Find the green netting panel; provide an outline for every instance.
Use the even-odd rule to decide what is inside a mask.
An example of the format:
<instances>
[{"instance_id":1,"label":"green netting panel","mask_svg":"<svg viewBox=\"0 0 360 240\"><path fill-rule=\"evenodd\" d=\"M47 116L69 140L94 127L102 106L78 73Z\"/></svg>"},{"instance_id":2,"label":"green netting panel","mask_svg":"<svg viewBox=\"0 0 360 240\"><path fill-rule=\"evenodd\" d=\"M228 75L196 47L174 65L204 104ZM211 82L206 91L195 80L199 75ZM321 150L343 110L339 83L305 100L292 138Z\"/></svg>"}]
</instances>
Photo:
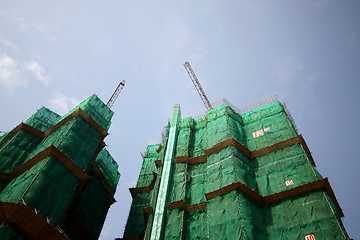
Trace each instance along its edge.
<instances>
[{"instance_id":1,"label":"green netting panel","mask_svg":"<svg viewBox=\"0 0 360 240\"><path fill-rule=\"evenodd\" d=\"M27 240L29 239L20 232L10 225L6 223L2 223L0 227L0 235L2 240Z\"/></svg>"},{"instance_id":2,"label":"green netting panel","mask_svg":"<svg viewBox=\"0 0 360 240\"><path fill-rule=\"evenodd\" d=\"M25 201L26 205L34 209L39 210L39 215L43 217L49 217L51 224L56 225L64 210L70 202L74 190L79 180L72 172L61 164L58 160L53 157L47 157L18 177L11 181L5 189L1 192L0 197L1 201L19 203L21 198Z\"/></svg>"},{"instance_id":3,"label":"green netting panel","mask_svg":"<svg viewBox=\"0 0 360 240\"><path fill-rule=\"evenodd\" d=\"M0 135L0 144L4 138L8 135L8 133L4 133L1 137ZM1 147L1 143L0 145Z\"/></svg>"},{"instance_id":4,"label":"green netting panel","mask_svg":"<svg viewBox=\"0 0 360 240\"><path fill-rule=\"evenodd\" d=\"M106 130L108 130L110 126L111 122L111 119L114 113L113 112L109 107L105 104L94 94L85 100L72 110L68 113L62 117L64 118L69 115L73 112L80 108L83 110L97 122L100 126Z\"/></svg>"},{"instance_id":5,"label":"green netting panel","mask_svg":"<svg viewBox=\"0 0 360 240\"><path fill-rule=\"evenodd\" d=\"M207 161L208 165L207 167L208 181L208 187L207 191L210 192L214 191L229 185L235 182L236 180L233 155L233 150L231 146L229 146L218 151L214 153L209 156Z\"/></svg>"},{"instance_id":6,"label":"green netting panel","mask_svg":"<svg viewBox=\"0 0 360 240\"><path fill-rule=\"evenodd\" d=\"M186 182L185 184L186 167L186 163L175 163L173 167L173 175L171 181L170 191L169 194L170 196L168 201L171 202L177 201L186 199L185 198L185 188Z\"/></svg>"},{"instance_id":7,"label":"green netting panel","mask_svg":"<svg viewBox=\"0 0 360 240\"><path fill-rule=\"evenodd\" d=\"M185 188L186 184L185 180L186 176L186 163L175 163L173 167L173 173L169 194L170 196L168 200L170 202L182 200L186 199L185 198Z\"/></svg>"},{"instance_id":8,"label":"green netting panel","mask_svg":"<svg viewBox=\"0 0 360 240\"><path fill-rule=\"evenodd\" d=\"M265 239L264 236L263 223L261 212L258 206L252 203L249 199L244 197L242 193L234 190L227 194L218 196L208 201L209 225L210 239Z\"/></svg>"},{"instance_id":9,"label":"green netting panel","mask_svg":"<svg viewBox=\"0 0 360 240\"><path fill-rule=\"evenodd\" d=\"M160 159L159 158L160 154L156 152L158 150L160 145L158 144L154 144L156 145L149 145L147 148L145 155L143 159L143 163L140 172L136 187L144 187L150 185L153 179L153 172L158 172L157 167L156 169L155 161Z\"/></svg>"},{"instance_id":10,"label":"green netting panel","mask_svg":"<svg viewBox=\"0 0 360 240\"><path fill-rule=\"evenodd\" d=\"M198 130L206 127L207 123L207 119L208 118L204 117L196 120L194 120L192 127L193 130Z\"/></svg>"},{"instance_id":11,"label":"green netting panel","mask_svg":"<svg viewBox=\"0 0 360 240\"><path fill-rule=\"evenodd\" d=\"M179 131L177 139L176 149L175 153L175 157L187 156L189 142L190 132L191 131L189 127L185 127L187 128L180 128Z\"/></svg>"},{"instance_id":12,"label":"green netting panel","mask_svg":"<svg viewBox=\"0 0 360 240\"><path fill-rule=\"evenodd\" d=\"M101 150L97 157L95 161L111 187L113 190L116 189L120 176L120 174L118 171L118 165L111 155L110 154L106 149L102 149L104 150Z\"/></svg>"},{"instance_id":13,"label":"green netting panel","mask_svg":"<svg viewBox=\"0 0 360 240\"><path fill-rule=\"evenodd\" d=\"M313 235L316 240L342 240L346 239L342 233L337 229L339 229L334 218L324 218L326 219L321 219L315 222L305 224L301 224L292 228L288 229L289 228L283 228L276 231L271 232L267 235L267 239L272 240L278 240L297 239L301 240L306 238L304 237L308 235ZM345 233L346 237L348 235Z\"/></svg>"},{"instance_id":14,"label":"green netting panel","mask_svg":"<svg viewBox=\"0 0 360 240\"><path fill-rule=\"evenodd\" d=\"M188 168L188 176L186 197L187 199L187 205L192 205L207 201L206 200L205 197L207 181L206 171L206 167L207 167L206 163L201 163L199 164L193 165L189 165Z\"/></svg>"},{"instance_id":15,"label":"green netting panel","mask_svg":"<svg viewBox=\"0 0 360 240\"><path fill-rule=\"evenodd\" d=\"M229 117L228 120L229 125L231 134L234 139L240 143L245 146L247 146L246 137L244 129L244 125L238 119L231 117Z\"/></svg>"},{"instance_id":16,"label":"green netting panel","mask_svg":"<svg viewBox=\"0 0 360 240\"><path fill-rule=\"evenodd\" d=\"M256 183L254 170L252 166L252 161L254 160L251 160L247 157L238 149L234 146L230 146L231 149L232 147L234 161L236 178L236 181L238 181L245 185L251 189L255 190L253 191L258 191L257 183Z\"/></svg>"},{"instance_id":17,"label":"green netting panel","mask_svg":"<svg viewBox=\"0 0 360 240\"><path fill-rule=\"evenodd\" d=\"M189 212L185 214L184 228L183 239L184 239L195 240L193 239L202 240L209 239L208 235L207 222L208 218L207 214L206 209L201 209L203 210L200 210ZM220 238L218 239L222 239L224 238Z\"/></svg>"},{"instance_id":18,"label":"green netting panel","mask_svg":"<svg viewBox=\"0 0 360 240\"><path fill-rule=\"evenodd\" d=\"M267 231L269 235L269 239L275 239L275 237L281 237L279 239L296 239L301 236L303 240L307 234L314 234L316 239L321 236L325 238L319 238L324 240L335 239L345 239L337 223L334 215L329 205L326 194L321 191L316 191L314 192L305 194L286 199L270 205L266 206L264 211L267 225ZM324 237L327 235L332 237Z\"/></svg>"},{"instance_id":19,"label":"green netting panel","mask_svg":"<svg viewBox=\"0 0 360 240\"><path fill-rule=\"evenodd\" d=\"M184 210L179 208L174 208L176 209L167 210L166 223L164 238L165 239L178 239L178 240L182 239L181 236L183 225L183 218Z\"/></svg>"},{"instance_id":20,"label":"green netting panel","mask_svg":"<svg viewBox=\"0 0 360 240\"><path fill-rule=\"evenodd\" d=\"M150 193L146 192L144 193L140 193L133 195L133 200L130 211L125 230L124 235L124 237L135 237L139 236L144 229L145 226L144 221L144 213L143 209L144 207L148 207L150 204Z\"/></svg>"},{"instance_id":21,"label":"green netting panel","mask_svg":"<svg viewBox=\"0 0 360 240\"><path fill-rule=\"evenodd\" d=\"M157 177L156 180L155 185L150 194L150 206L152 206L154 210L156 206L156 204L157 198L160 185L160 183L162 175L162 167L158 167L158 172L159 172Z\"/></svg>"},{"instance_id":22,"label":"green netting panel","mask_svg":"<svg viewBox=\"0 0 360 240\"><path fill-rule=\"evenodd\" d=\"M41 141L43 139L25 130L21 129L4 144L0 147L0 170L8 173L23 164L26 159L29 155L38 145Z\"/></svg>"},{"instance_id":23,"label":"green netting panel","mask_svg":"<svg viewBox=\"0 0 360 240\"><path fill-rule=\"evenodd\" d=\"M300 144L295 144L269 153L256 158L254 161L256 178L258 184L259 192L262 196L265 196L287 190L291 188L300 186L307 183L315 181L320 179L318 175L312 170L314 169L311 164L306 158L306 156ZM291 180L293 181L291 185L286 186L286 182Z\"/></svg>"},{"instance_id":24,"label":"green netting panel","mask_svg":"<svg viewBox=\"0 0 360 240\"><path fill-rule=\"evenodd\" d=\"M228 139L233 138L242 144L246 146L246 137L245 132L243 128L243 121L240 115L233 110L232 108L227 105L222 105L224 106L219 107L208 112L207 119L207 141L206 148L208 149L212 147L216 144L223 141Z\"/></svg>"},{"instance_id":25,"label":"green netting panel","mask_svg":"<svg viewBox=\"0 0 360 240\"><path fill-rule=\"evenodd\" d=\"M27 171L11 181L3 191L1 192L0 197L1 201L8 202L18 203L24 193L28 187L36 177L37 175L45 165L48 159L44 159L44 160L35 165Z\"/></svg>"},{"instance_id":26,"label":"green netting panel","mask_svg":"<svg viewBox=\"0 0 360 240\"><path fill-rule=\"evenodd\" d=\"M181 119L180 126L180 128L191 128L195 123L194 119L190 117L185 118Z\"/></svg>"},{"instance_id":27,"label":"green netting panel","mask_svg":"<svg viewBox=\"0 0 360 240\"><path fill-rule=\"evenodd\" d=\"M52 145L56 147L61 151L76 164L82 169L86 169L89 165L90 161L95 157L95 152L100 141L103 137L95 128L84 119L78 115L67 122L55 131L47 136L42 142L32 153L30 157L34 156L48 147Z\"/></svg>"},{"instance_id":28,"label":"green netting panel","mask_svg":"<svg viewBox=\"0 0 360 240\"><path fill-rule=\"evenodd\" d=\"M156 144L152 145L149 145L146 150L145 157L156 157L160 154L156 151L159 149L160 145L161 144Z\"/></svg>"},{"instance_id":29,"label":"green netting panel","mask_svg":"<svg viewBox=\"0 0 360 240\"><path fill-rule=\"evenodd\" d=\"M275 102L273 103L254 110L247 113L241 114L244 124L247 124L251 122L259 120L263 118L268 117L274 114L284 111L284 109L283 105L279 102Z\"/></svg>"},{"instance_id":30,"label":"green netting panel","mask_svg":"<svg viewBox=\"0 0 360 240\"><path fill-rule=\"evenodd\" d=\"M146 229L145 236L144 240L149 240L151 236L152 224L153 226L154 220L154 214L149 214L148 217L148 224L146 225Z\"/></svg>"},{"instance_id":31,"label":"green netting panel","mask_svg":"<svg viewBox=\"0 0 360 240\"><path fill-rule=\"evenodd\" d=\"M245 125L244 128L247 138L247 145L249 150L252 151L264 148L272 145L289 139L298 135L293 128L288 118L284 112L280 112L265 118L250 123ZM263 131L263 135L255 138L253 134L258 131ZM270 129L266 131L267 127Z\"/></svg>"},{"instance_id":32,"label":"green netting panel","mask_svg":"<svg viewBox=\"0 0 360 240\"><path fill-rule=\"evenodd\" d=\"M189 144L188 151L188 156L189 158L204 155L204 151L206 147L206 124L203 128L195 129L193 129L192 133L191 131Z\"/></svg>"},{"instance_id":33,"label":"green netting panel","mask_svg":"<svg viewBox=\"0 0 360 240\"><path fill-rule=\"evenodd\" d=\"M228 117L227 115L223 115L210 121L208 121L207 128L207 130L206 149L208 149L212 147L216 144L223 141L231 138L232 137L230 131L228 123Z\"/></svg>"},{"instance_id":34,"label":"green netting panel","mask_svg":"<svg viewBox=\"0 0 360 240\"><path fill-rule=\"evenodd\" d=\"M85 225L96 239L98 238L101 231L106 214L111 204L108 198L109 193L96 176L93 176L85 188L85 192L76 210L77 214Z\"/></svg>"},{"instance_id":35,"label":"green netting panel","mask_svg":"<svg viewBox=\"0 0 360 240\"><path fill-rule=\"evenodd\" d=\"M45 107L42 107L25 122L27 124L39 130L44 132L48 130L56 124L61 118L61 116L56 113Z\"/></svg>"}]
</instances>

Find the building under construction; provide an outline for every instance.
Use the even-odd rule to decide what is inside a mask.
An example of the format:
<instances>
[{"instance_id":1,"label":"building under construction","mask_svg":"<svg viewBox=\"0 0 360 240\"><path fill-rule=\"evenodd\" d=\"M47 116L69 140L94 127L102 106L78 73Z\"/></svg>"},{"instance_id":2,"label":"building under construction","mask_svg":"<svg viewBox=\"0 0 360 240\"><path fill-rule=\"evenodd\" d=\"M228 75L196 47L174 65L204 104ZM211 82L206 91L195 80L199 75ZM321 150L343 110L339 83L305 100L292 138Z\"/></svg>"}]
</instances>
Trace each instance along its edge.
<instances>
[{"instance_id":1,"label":"building under construction","mask_svg":"<svg viewBox=\"0 0 360 240\"><path fill-rule=\"evenodd\" d=\"M349 239L341 220L343 214L327 178L323 178L316 169L315 162L304 139L298 132L284 105L276 98L247 111L238 111L226 104L208 111L205 117L196 120L190 117L181 119L180 105L174 107L171 123L167 127L161 144L147 146L136 187L130 189L133 200L126 226L123 239L222 239L287 240L291 239L320 240Z\"/></svg>"},{"instance_id":2,"label":"building under construction","mask_svg":"<svg viewBox=\"0 0 360 240\"><path fill-rule=\"evenodd\" d=\"M106 215L111 204L115 201L113 197L120 176L117 164L105 148L104 140L114 112L96 96L92 95L63 117L44 107L40 109L24 123L22 123L8 133L0 137L0 222L0 238L5 240L46 239L97 239L101 231Z\"/></svg>"}]
</instances>

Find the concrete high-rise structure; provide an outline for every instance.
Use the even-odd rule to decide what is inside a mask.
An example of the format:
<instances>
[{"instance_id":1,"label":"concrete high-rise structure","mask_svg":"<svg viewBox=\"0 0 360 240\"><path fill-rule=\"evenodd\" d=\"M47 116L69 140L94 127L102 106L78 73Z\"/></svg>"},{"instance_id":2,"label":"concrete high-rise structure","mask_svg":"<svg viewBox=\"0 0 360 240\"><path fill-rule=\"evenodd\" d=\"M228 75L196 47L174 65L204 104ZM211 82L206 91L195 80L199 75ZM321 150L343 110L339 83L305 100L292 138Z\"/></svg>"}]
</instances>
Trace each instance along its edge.
<instances>
[{"instance_id":1,"label":"concrete high-rise structure","mask_svg":"<svg viewBox=\"0 0 360 240\"><path fill-rule=\"evenodd\" d=\"M133 199L123 239L220 239L287 240L291 239L310 240L318 240L349 239L341 220L343 213L337 201L327 178L323 178L318 171L309 149L302 136L298 134L293 122L284 105L276 99L249 111L238 112L228 105L224 105L207 112L206 116L200 119L186 118L181 119L180 106L175 106L171 122L167 127L161 144L148 146L146 151L136 187L130 189Z\"/></svg>"},{"instance_id":2,"label":"concrete high-rise structure","mask_svg":"<svg viewBox=\"0 0 360 240\"><path fill-rule=\"evenodd\" d=\"M43 239L71 239L75 240L90 239L98 239L109 207L115 201L113 197L120 176L117 164L106 149L103 149L105 145L104 140L110 125L113 112L96 95L92 95L63 117L44 107L39 110L24 123L22 123L8 133L0 137L0 239L8 240Z\"/></svg>"}]
</instances>

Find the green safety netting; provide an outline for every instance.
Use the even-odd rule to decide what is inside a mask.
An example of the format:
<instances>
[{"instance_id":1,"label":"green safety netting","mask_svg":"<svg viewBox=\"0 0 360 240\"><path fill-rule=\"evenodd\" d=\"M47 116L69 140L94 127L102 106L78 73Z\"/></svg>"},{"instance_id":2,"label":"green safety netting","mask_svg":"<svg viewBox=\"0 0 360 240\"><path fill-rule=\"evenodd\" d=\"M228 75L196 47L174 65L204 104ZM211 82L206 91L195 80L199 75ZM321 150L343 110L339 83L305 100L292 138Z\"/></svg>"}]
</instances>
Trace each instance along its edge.
<instances>
[{"instance_id":1,"label":"green safety netting","mask_svg":"<svg viewBox=\"0 0 360 240\"><path fill-rule=\"evenodd\" d=\"M304 239L306 235L314 234L317 239L329 240L334 239L343 239L347 237L334 203L323 191L313 192L289 198L263 206L237 189L225 194L206 200L205 194L225 187L235 182L240 182L263 196L274 194L318 180L323 178L312 165L302 145L297 143L251 159L233 145L225 147L207 156L207 161L189 165L187 162L174 163L173 172L170 178L171 186L167 201L174 202L183 200L186 206L202 203L207 203L206 208L189 212L182 207L167 210L165 228L164 239L281 239ZM182 118L177 139L175 157L185 157L189 159L205 155L205 151L226 140L233 138L251 151L255 151L298 136L292 121L288 117L281 102L276 102L244 114L238 114L230 106L226 105L209 111L206 117L196 120L189 118ZM149 184L151 171L159 171L158 180L153 190L146 197L146 203L137 210L138 202L135 195L124 237L139 236L134 233L130 234L131 229L136 228L139 234L144 226L135 225L144 217L140 209L149 204L154 208L158 185L161 177L161 167L155 168L154 160L163 159L164 150L157 156L144 157L143 165L139 178L138 187ZM152 215L150 214L146 232L151 233ZM287 186L287 181L292 182Z\"/></svg>"},{"instance_id":2,"label":"green safety netting","mask_svg":"<svg viewBox=\"0 0 360 240\"><path fill-rule=\"evenodd\" d=\"M76 177L72 171L52 155L45 157L18 176L6 182L1 182L0 201L24 204L35 211L43 218L48 218L51 225L63 224L70 206L74 207L81 220L95 238L99 236L107 211L112 202L109 196L113 194L108 191L104 185L96 176L92 170L91 163L95 161L112 189L115 190L120 176L117 164L106 149L100 152L104 136L92 125L80 115L76 115L42 138L24 129L20 129L8 139L0 144L0 170L9 173L49 147L54 146L59 150L70 160L87 173L92 178L83 190L80 180ZM90 116L102 127L108 130L113 112L94 94L62 118L63 119L79 108L83 109ZM61 120L60 116L43 107L27 120L26 124L45 132ZM71 239L85 239L76 227L72 231L69 227ZM0 229L0 238L5 237L12 232L3 225ZM21 233L16 233L14 239L21 239Z\"/></svg>"},{"instance_id":3,"label":"green safety netting","mask_svg":"<svg viewBox=\"0 0 360 240\"><path fill-rule=\"evenodd\" d=\"M187 171L188 177L186 195L186 201L187 205L192 205L197 204L203 202L205 202L205 194L207 191L207 183L206 168L206 164L197 164L195 165L189 165L188 172Z\"/></svg>"},{"instance_id":4,"label":"green safety netting","mask_svg":"<svg viewBox=\"0 0 360 240\"><path fill-rule=\"evenodd\" d=\"M65 115L64 115L62 119L63 119L69 115L74 112L79 108L83 110L103 128L107 131L109 128L111 123L111 119L114 113L113 112L107 105L102 102L100 98L99 98L94 94L82 102L77 106Z\"/></svg>"},{"instance_id":5,"label":"green safety netting","mask_svg":"<svg viewBox=\"0 0 360 240\"><path fill-rule=\"evenodd\" d=\"M5 223L0 226L0 235L2 240L28 240L28 238L22 234L18 232L15 228L10 225L6 223Z\"/></svg>"},{"instance_id":6,"label":"green safety netting","mask_svg":"<svg viewBox=\"0 0 360 240\"><path fill-rule=\"evenodd\" d=\"M206 210L196 210L198 211L193 211L185 214L184 224L183 239L208 239L208 235L207 224L206 224L208 216Z\"/></svg>"},{"instance_id":7,"label":"green safety netting","mask_svg":"<svg viewBox=\"0 0 360 240\"><path fill-rule=\"evenodd\" d=\"M252 164L254 167L256 178L259 188L259 193L263 196L270 195L279 192L311 182L318 180L322 178L312 166L307 158L301 145L299 144L295 144L260 156L253 160ZM292 181L293 184L287 186L285 181Z\"/></svg>"},{"instance_id":8,"label":"green safety netting","mask_svg":"<svg viewBox=\"0 0 360 240\"><path fill-rule=\"evenodd\" d=\"M46 136L39 146L30 154L30 157L34 156L48 147L52 145L56 147L61 151L76 164L83 169L87 169L90 163L95 157L95 152L99 144L103 137L92 125L79 115L77 115L62 125L55 131L50 134Z\"/></svg>"},{"instance_id":9,"label":"green safety netting","mask_svg":"<svg viewBox=\"0 0 360 240\"><path fill-rule=\"evenodd\" d=\"M189 139L191 130L189 126L180 126L180 127L177 140L175 155L175 157L181 157L186 156L188 155L188 151Z\"/></svg>"},{"instance_id":10,"label":"green safety netting","mask_svg":"<svg viewBox=\"0 0 360 240\"><path fill-rule=\"evenodd\" d=\"M28 206L39 211L39 215L43 217L48 217L53 225L56 225L64 210L69 203L76 185L79 181L75 175L54 157L46 157L27 171L11 181L0 194L0 201L16 203L24 203Z\"/></svg>"},{"instance_id":11,"label":"green safety netting","mask_svg":"<svg viewBox=\"0 0 360 240\"><path fill-rule=\"evenodd\" d=\"M345 239L347 236L345 232L342 232L343 227L338 221L342 222L334 216L333 211L338 215L336 208L334 204L327 194L321 191L313 192L290 198L266 206L263 212L265 220L268 239L305 239L305 235L313 234L318 239L326 240L335 239ZM338 228L340 224L342 229Z\"/></svg>"},{"instance_id":12,"label":"green safety netting","mask_svg":"<svg viewBox=\"0 0 360 240\"><path fill-rule=\"evenodd\" d=\"M173 171L172 182L170 188L170 194L171 192L169 199L170 202L183 200L185 196L186 180L186 163L179 163L174 165Z\"/></svg>"},{"instance_id":13,"label":"green safety netting","mask_svg":"<svg viewBox=\"0 0 360 240\"><path fill-rule=\"evenodd\" d=\"M9 139L0 146L0 170L8 173L12 171L16 168L23 164L34 149L39 145L42 140L42 138L34 134L23 129L21 129L16 133Z\"/></svg>"},{"instance_id":14,"label":"green safety netting","mask_svg":"<svg viewBox=\"0 0 360 240\"><path fill-rule=\"evenodd\" d=\"M76 210L77 214L82 221L85 226L89 229L93 236L97 239L99 236L107 213L111 203L108 197L109 193L108 191L100 181L97 176L93 176L87 185L84 191L81 201L80 201Z\"/></svg>"},{"instance_id":15,"label":"green safety netting","mask_svg":"<svg viewBox=\"0 0 360 240\"><path fill-rule=\"evenodd\" d=\"M150 145L148 146L145 154L143 160L143 164L141 169L136 187L145 187L150 185L153 180L154 176L153 177L153 172L157 172L156 166L155 163L156 160L159 160L159 153L157 152L158 148L159 150L160 144L155 144L157 145Z\"/></svg>"},{"instance_id":16,"label":"green safety netting","mask_svg":"<svg viewBox=\"0 0 360 240\"><path fill-rule=\"evenodd\" d=\"M195 124L194 130L191 133L188 148L188 158L200 156L204 155L204 152L206 144L206 129L203 125L200 129L199 127L198 129L199 125ZM202 125L201 123L200 126Z\"/></svg>"},{"instance_id":17,"label":"green safety netting","mask_svg":"<svg viewBox=\"0 0 360 240\"><path fill-rule=\"evenodd\" d=\"M146 192L142 193L139 193L135 195L133 195L133 202L131 207L124 234L124 237L135 237L140 235L144 229L145 228L144 213L143 209L144 207L148 207L150 204L150 200L151 198L150 193Z\"/></svg>"},{"instance_id":18,"label":"green safety netting","mask_svg":"<svg viewBox=\"0 0 360 240\"><path fill-rule=\"evenodd\" d=\"M151 191L137 193L133 195L133 202L130 211L129 217L126 226L127 226L124 233L124 237L134 237L138 236L145 230L146 226L143 208L152 206L155 209L156 200L154 203L154 199L156 199L159 186L159 182L161 178L161 174L159 174L156 179L156 183L154 187ZM136 186L137 188L150 186L150 185L154 179L154 175L153 172L157 173L159 172L154 162L158 160L163 160L164 154L162 153L166 150L163 148L159 153L160 144L156 144L154 145L149 145L146 150L145 154L143 158L143 164L141 168L137 184ZM147 223L151 225L152 221Z\"/></svg>"},{"instance_id":19,"label":"green safety netting","mask_svg":"<svg viewBox=\"0 0 360 240\"><path fill-rule=\"evenodd\" d=\"M45 132L55 125L61 118L61 116L53 112L49 109L45 107L42 107L25 122L27 124L41 131Z\"/></svg>"},{"instance_id":20,"label":"green safety netting","mask_svg":"<svg viewBox=\"0 0 360 240\"><path fill-rule=\"evenodd\" d=\"M207 210L209 215L208 220L210 239L264 239L264 226L261 211L259 207L249 199L244 196L243 193L234 190L225 195L221 195L209 200L208 203Z\"/></svg>"},{"instance_id":21,"label":"green safety netting","mask_svg":"<svg viewBox=\"0 0 360 240\"><path fill-rule=\"evenodd\" d=\"M120 173L118 171L118 165L111 155L110 154L106 149L103 149L98 155L95 161L107 180L107 181L112 189L115 189L118 183L120 177Z\"/></svg>"},{"instance_id":22,"label":"green safety netting","mask_svg":"<svg viewBox=\"0 0 360 240\"><path fill-rule=\"evenodd\" d=\"M183 225L183 218L184 218L182 209L177 208L173 208L175 209L168 210L167 213L167 220L166 227L167 231L165 231L164 239L182 239L181 236Z\"/></svg>"},{"instance_id":23,"label":"green safety netting","mask_svg":"<svg viewBox=\"0 0 360 240\"><path fill-rule=\"evenodd\" d=\"M1 143L3 139L7 136L8 133L4 133L1 137L0 135L0 143Z\"/></svg>"},{"instance_id":24,"label":"green safety netting","mask_svg":"<svg viewBox=\"0 0 360 240\"><path fill-rule=\"evenodd\" d=\"M258 150L283 141L294 137L298 135L290 120L289 120L281 103L277 102L271 104L248 113L242 115L245 124L244 129L247 140L247 148L251 151ZM263 131L263 136L254 137L253 133L259 131Z\"/></svg>"},{"instance_id":25,"label":"green safety netting","mask_svg":"<svg viewBox=\"0 0 360 240\"><path fill-rule=\"evenodd\" d=\"M206 139L207 143L206 146L206 150L212 147L218 143L224 141L228 139L233 138L246 146L246 142L245 133L243 127L243 122L240 115L233 110L228 105L224 105L220 107L209 111L206 117L207 121L207 134Z\"/></svg>"}]
</instances>

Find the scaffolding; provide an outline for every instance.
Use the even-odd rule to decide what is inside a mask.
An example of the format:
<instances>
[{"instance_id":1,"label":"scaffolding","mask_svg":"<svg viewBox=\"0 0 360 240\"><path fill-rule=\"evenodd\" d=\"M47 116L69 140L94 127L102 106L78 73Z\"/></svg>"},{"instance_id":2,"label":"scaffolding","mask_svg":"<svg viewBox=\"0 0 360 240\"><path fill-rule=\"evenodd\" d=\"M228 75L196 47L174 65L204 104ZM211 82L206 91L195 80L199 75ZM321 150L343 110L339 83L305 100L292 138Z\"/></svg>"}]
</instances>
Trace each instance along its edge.
<instances>
[{"instance_id":1,"label":"scaffolding","mask_svg":"<svg viewBox=\"0 0 360 240\"><path fill-rule=\"evenodd\" d=\"M133 201L126 226L123 239L150 239L152 228L158 223L154 216L157 210L157 199L166 200L166 217L162 224L162 239L284 239L349 239L341 221L342 212L327 178L323 178L316 169L315 164L305 140L298 133L287 113L283 104L276 99L268 98L263 104L259 103L246 108L243 113L237 112L228 105L221 106L207 112L205 117L195 120L190 117L181 119L179 126L172 169L170 176L170 187L168 195L162 195L159 191L160 184L163 180L165 153L169 146L171 124L167 126L165 136L161 144L148 146L138 180L138 185L130 190L133 197Z\"/></svg>"},{"instance_id":2,"label":"scaffolding","mask_svg":"<svg viewBox=\"0 0 360 240\"><path fill-rule=\"evenodd\" d=\"M44 107L40 109L24 123L20 124L1 139L0 146L0 212L1 218L0 239L98 239L108 210L111 204L115 202L113 197L120 176L117 164L106 149L103 140L111 123L113 113L96 95L92 95L64 116L59 115Z\"/></svg>"}]
</instances>

